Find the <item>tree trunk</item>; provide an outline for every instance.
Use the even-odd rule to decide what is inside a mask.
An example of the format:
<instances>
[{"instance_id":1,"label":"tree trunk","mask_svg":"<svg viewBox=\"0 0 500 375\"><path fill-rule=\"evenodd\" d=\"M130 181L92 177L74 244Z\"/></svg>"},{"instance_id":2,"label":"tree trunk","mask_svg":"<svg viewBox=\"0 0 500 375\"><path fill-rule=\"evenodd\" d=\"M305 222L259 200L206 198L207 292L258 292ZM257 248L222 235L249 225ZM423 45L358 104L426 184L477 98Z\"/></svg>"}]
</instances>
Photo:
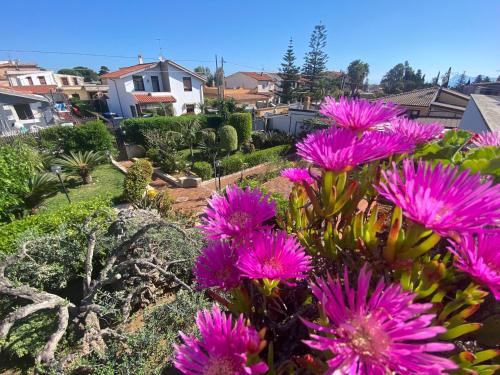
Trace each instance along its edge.
<instances>
[{"instance_id":1,"label":"tree trunk","mask_svg":"<svg viewBox=\"0 0 500 375\"><path fill-rule=\"evenodd\" d=\"M90 173L87 173L82 176L83 178L84 184L91 184L93 180L92 181L92 177Z\"/></svg>"}]
</instances>

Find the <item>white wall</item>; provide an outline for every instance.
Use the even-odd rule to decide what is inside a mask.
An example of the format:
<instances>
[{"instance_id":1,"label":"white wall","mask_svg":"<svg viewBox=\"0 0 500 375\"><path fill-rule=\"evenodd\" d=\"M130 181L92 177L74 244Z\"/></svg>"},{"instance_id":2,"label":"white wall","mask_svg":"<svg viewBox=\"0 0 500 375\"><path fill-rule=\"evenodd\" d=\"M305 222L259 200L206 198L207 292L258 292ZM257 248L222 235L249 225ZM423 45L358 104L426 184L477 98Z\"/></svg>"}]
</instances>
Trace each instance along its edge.
<instances>
[{"instance_id":1,"label":"white wall","mask_svg":"<svg viewBox=\"0 0 500 375\"><path fill-rule=\"evenodd\" d=\"M29 86L30 84L28 80L29 76L32 80L34 85L41 85L40 81L38 77L41 76L45 77L46 85L56 85L56 80L55 82L53 71L38 71L34 72L25 74L16 74L8 75L10 85L15 86Z\"/></svg>"},{"instance_id":2,"label":"white wall","mask_svg":"<svg viewBox=\"0 0 500 375\"><path fill-rule=\"evenodd\" d=\"M174 115L180 115L186 112L186 104L195 104L195 113L199 113L198 104L203 103L203 89L202 91L203 82L197 78L172 66L169 63L169 72L171 92L176 99L176 103L173 103L174 111ZM191 77L192 87L192 91L184 91L183 81L182 77Z\"/></svg>"},{"instance_id":3,"label":"white wall","mask_svg":"<svg viewBox=\"0 0 500 375\"><path fill-rule=\"evenodd\" d=\"M246 75L239 72L237 72L225 78L225 87L228 88L238 88L253 89L257 88L258 82L257 84L258 81Z\"/></svg>"},{"instance_id":4,"label":"white wall","mask_svg":"<svg viewBox=\"0 0 500 375\"><path fill-rule=\"evenodd\" d=\"M54 78L56 83L58 87L65 86L83 86L84 82L84 78L79 76L70 75L64 74L54 74ZM68 85L63 85L62 78L64 77L68 79ZM74 83L74 78L78 79L77 80L77 84Z\"/></svg>"},{"instance_id":5,"label":"white wall","mask_svg":"<svg viewBox=\"0 0 500 375\"><path fill-rule=\"evenodd\" d=\"M315 112L299 112L291 111L287 114L281 115L274 115L269 117L269 125L268 123L270 129L282 131L289 134L298 134L302 131L301 127L303 124L304 120L311 119L317 116Z\"/></svg>"},{"instance_id":6,"label":"white wall","mask_svg":"<svg viewBox=\"0 0 500 375\"><path fill-rule=\"evenodd\" d=\"M125 77L124 79L108 79L109 88L108 95L108 107L110 112L115 112L118 116L127 117L132 117L132 113L130 109L130 105L136 105L135 101L133 97L127 89L128 80L125 79L129 77ZM133 83L132 88L133 90Z\"/></svg>"},{"instance_id":7,"label":"white wall","mask_svg":"<svg viewBox=\"0 0 500 375\"><path fill-rule=\"evenodd\" d=\"M473 99L471 99L468 103L465 111L461 120L459 127L460 129L472 131L477 133L478 132L489 131L489 130L478 108Z\"/></svg>"}]
</instances>

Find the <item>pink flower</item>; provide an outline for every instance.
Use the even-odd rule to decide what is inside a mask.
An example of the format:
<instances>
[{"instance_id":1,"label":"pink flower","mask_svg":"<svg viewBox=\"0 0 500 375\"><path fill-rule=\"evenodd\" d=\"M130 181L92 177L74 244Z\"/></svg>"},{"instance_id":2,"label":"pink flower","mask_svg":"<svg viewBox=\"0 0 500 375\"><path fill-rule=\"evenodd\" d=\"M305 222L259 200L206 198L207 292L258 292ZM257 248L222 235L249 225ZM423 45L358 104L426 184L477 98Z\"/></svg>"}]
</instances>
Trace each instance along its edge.
<instances>
[{"instance_id":1,"label":"pink flower","mask_svg":"<svg viewBox=\"0 0 500 375\"><path fill-rule=\"evenodd\" d=\"M224 290L229 290L238 286L240 279L240 271L236 267L237 255L227 242L219 242L211 243L202 250L202 254L197 258L196 263L193 269L193 273L199 288L219 287Z\"/></svg>"},{"instance_id":2,"label":"pink flower","mask_svg":"<svg viewBox=\"0 0 500 375\"><path fill-rule=\"evenodd\" d=\"M339 172L349 171L358 165L375 160L385 158L398 153L405 153L413 150L413 144L407 141L403 136L399 136L377 131L367 132L361 136L352 130L333 127L328 129L309 134L303 141L297 144L297 154L306 160L324 169Z\"/></svg>"},{"instance_id":3,"label":"pink flower","mask_svg":"<svg viewBox=\"0 0 500 375\"><path fill-rule=\"evenodd\" d=\"M333 98L329 97L325 97L324 102L321 106L320 113L335 120L336 125L358 131L363 131L371 129L376 125L386 122L403 113L404 109L400 108L394 103L388 103L386 104L381 101L372 102L362 99L348 99L341 97L338 102Z\"/></svg>"},{"instance_id":4,"label":"pink flower","mask_svg":"<svg viewBox=\"0 0 500 375\"><path fill-rule=\"evenodd\" d=\"M206 217L202 219L202 224L200 227L205 233L209 239L221 239L228 238L241 239L255 231L264 228L264 222L274 217L276 212L276 203L273 201L269 201L269 195L263 196L260 190L247 188L243 190L234 185L226 188L225 196L214 194L208 202L208 206L205 210Z\"/></svg>"},{"instance_id":5,"label":"pink flower","mask_svg":"<svg viewBox=\"0 0 500 375\"><path fill-rule=\"evenodd\" d=\"M244 276L254 279L266 279L285 281L289 279L304 279L307 273L311 268L311 257L305 254L305 250L294 237L287 235L286 232L280 230L274 232L268 231L254 235L251 241L239 249L239 258L237 266Z\"/></svg>"},{"instance_id":6,"label":"pink flower","mask_svg":"<svg viewBox=\"0 0 500 375\"><path fill-rule=\"evenodd\" d=\"M321 307L329 321L327 326L305 321L306 326L325 335L310 334L310 340L303 341L311 347L318 350L331 352L334 356L327 362L330 368L329 374L385 375L393 372L401 374L442 374L444 370L457 368L453 361L428 353L453 350L454 344L426 341L447 330L443 327L430 325L436 314L423 314L432 307L432 304L413 303L415 295L405 291L397 284L385 285L382 278L378 283L368 299L368 293L371 277L371 271L366 271L366 264L359 273L357 289L351 289L346 268L344 272L344 287L339 279L333 280L329 275L327 280L318 278L312 286L312 292L321 303Z\"/></svg>"},{"instance_id":7,"label":"pink flower","mask_svg":"<svg viewBox=\"0 0 500 375\"><path fill-rule=\"evenodd\" d=\"M409 141L417 145L423 144L432 140L439 136L444 130L444 126L438 123L426 124L419 123L406 118L399 118L391 121L391 124L388 130L389 133L394 134L399 134L405 137Z\"/></svg>"},{"instance_id":8,"label":"pink flower","mask_svg":"<svg viewBox=\"0 0 500 375\"><path fill-rule=\"evenodd\" d=\"M310 174L308 169L304 168L289 168L282 170L281 175L281 176L287 178L292 182L297 183L301 183L303 182L307 184L313 184L315 181L314 177Z\"/></svg>"},{"instance_id":9,"label":"pink flower","mask_svg":"<svg viewBox=\"0 0 500 375\"><path fill-rule=\"evenodd\" d=\"M480 234L476 237L472 234L466 234L461 237L460 243L454 243L454 247L448 249L456 255L455 265L462 271L467 273L479 283L489 288L497 300L500 300L500 231L488 232Z\"/></svg>"},{"instance_id":10,"label":"pink flower","mask_svg":"<svg viewBox=\"0 0 500 375\"><path fill-rule=\"evenodd\" d=\"M484 132L480 133L477 133L472 139L472 143L479 147L483 147L494 146L499 147L500 145L500 137L499 133L493 132Z\"/></svg>"},{"instance_id":11,"label":"pink flower","mask_svg":"<svg viewBox=\"0 0 500 375\"><path fill-rule=\"evenodd\" d=\"M472 175L467 171L460 172L459 168L452 165L445 167L440 163L433 167L430 163L419 161L416 168L411 160L405 159L401 175L397 167L393 162L393 170L382 171L383 176L386 181L375 187L380 194L398 206L402 208L404 215L410 219L443 236L447 236L452 232L461 232L477 230L489 225L498 223L500 215L500 185L493 185L492 181L488 180L482 183L480 173Z\"/></svg>"},{"instance_id":12,"label":"pink flower","mask_svg":"<svg viewBox=\"0 0 500 375\"><path fill-rule=\"evenodd\" d=\"M245 326L242 314L233 325L230 315L221 312L218 306L214 305L211 312L207 310L198 313L196 323L200 331L201 339L180 333L184 344L174 346L176 352L174 364L176 368L185 374L233 374L237 375L258 374L265 373L269 367L262 361L252 365L247 364L248 356L258 352L261 345L259 336L254 328Z\"/></svg>"}]
</instances>

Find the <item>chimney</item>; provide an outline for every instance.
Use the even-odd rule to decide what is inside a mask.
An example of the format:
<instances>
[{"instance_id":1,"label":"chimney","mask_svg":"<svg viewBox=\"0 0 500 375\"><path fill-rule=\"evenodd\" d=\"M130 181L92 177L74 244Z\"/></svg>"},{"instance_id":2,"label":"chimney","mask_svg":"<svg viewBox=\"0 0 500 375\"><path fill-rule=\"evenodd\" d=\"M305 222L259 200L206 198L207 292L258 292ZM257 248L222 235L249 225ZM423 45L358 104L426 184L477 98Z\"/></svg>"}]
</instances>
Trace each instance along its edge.
<instances>
[{"instance_id":1,"label":"chimney","mask_svg":"<svg viewBox=\"0 0 500 375\"><path fill-rule=\"evenodd\" d=\"M138 64L143 64L143 58L141 54L138 54Z\"/></svg>"}]
</instances>

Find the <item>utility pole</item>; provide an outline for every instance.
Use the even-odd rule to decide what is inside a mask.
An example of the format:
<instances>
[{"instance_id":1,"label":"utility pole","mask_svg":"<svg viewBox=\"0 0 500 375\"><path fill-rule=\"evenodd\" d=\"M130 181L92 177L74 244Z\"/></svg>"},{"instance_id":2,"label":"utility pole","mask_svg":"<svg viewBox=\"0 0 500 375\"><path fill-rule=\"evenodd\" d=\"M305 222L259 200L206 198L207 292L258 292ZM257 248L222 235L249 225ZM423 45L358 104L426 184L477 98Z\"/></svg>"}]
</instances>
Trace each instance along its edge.
<instances>
[{"instance_id":1,"label":"utility pole","mask_svg":"<svg viewBox=\"0 0 500 375\"><path fill-rule=\"evenodd\" d=\"M221 94L223 101L224 99L224 61L223 57L221 57L221 78L222 76L221 85Z\"/></svg>"},{"instance_id":2,"label":"utility pole","mask_svg":"<svg viewBox=\"0 0 500 375\"><path fill-rule=\"evenodd\" d=\"M215 77L217 88L217 96L219 100L221 96L220 93L220 83L218 77L218 57L216 53L215 58L215 67L216 65L215 73Z\"/></svg>"}]
</instances>

